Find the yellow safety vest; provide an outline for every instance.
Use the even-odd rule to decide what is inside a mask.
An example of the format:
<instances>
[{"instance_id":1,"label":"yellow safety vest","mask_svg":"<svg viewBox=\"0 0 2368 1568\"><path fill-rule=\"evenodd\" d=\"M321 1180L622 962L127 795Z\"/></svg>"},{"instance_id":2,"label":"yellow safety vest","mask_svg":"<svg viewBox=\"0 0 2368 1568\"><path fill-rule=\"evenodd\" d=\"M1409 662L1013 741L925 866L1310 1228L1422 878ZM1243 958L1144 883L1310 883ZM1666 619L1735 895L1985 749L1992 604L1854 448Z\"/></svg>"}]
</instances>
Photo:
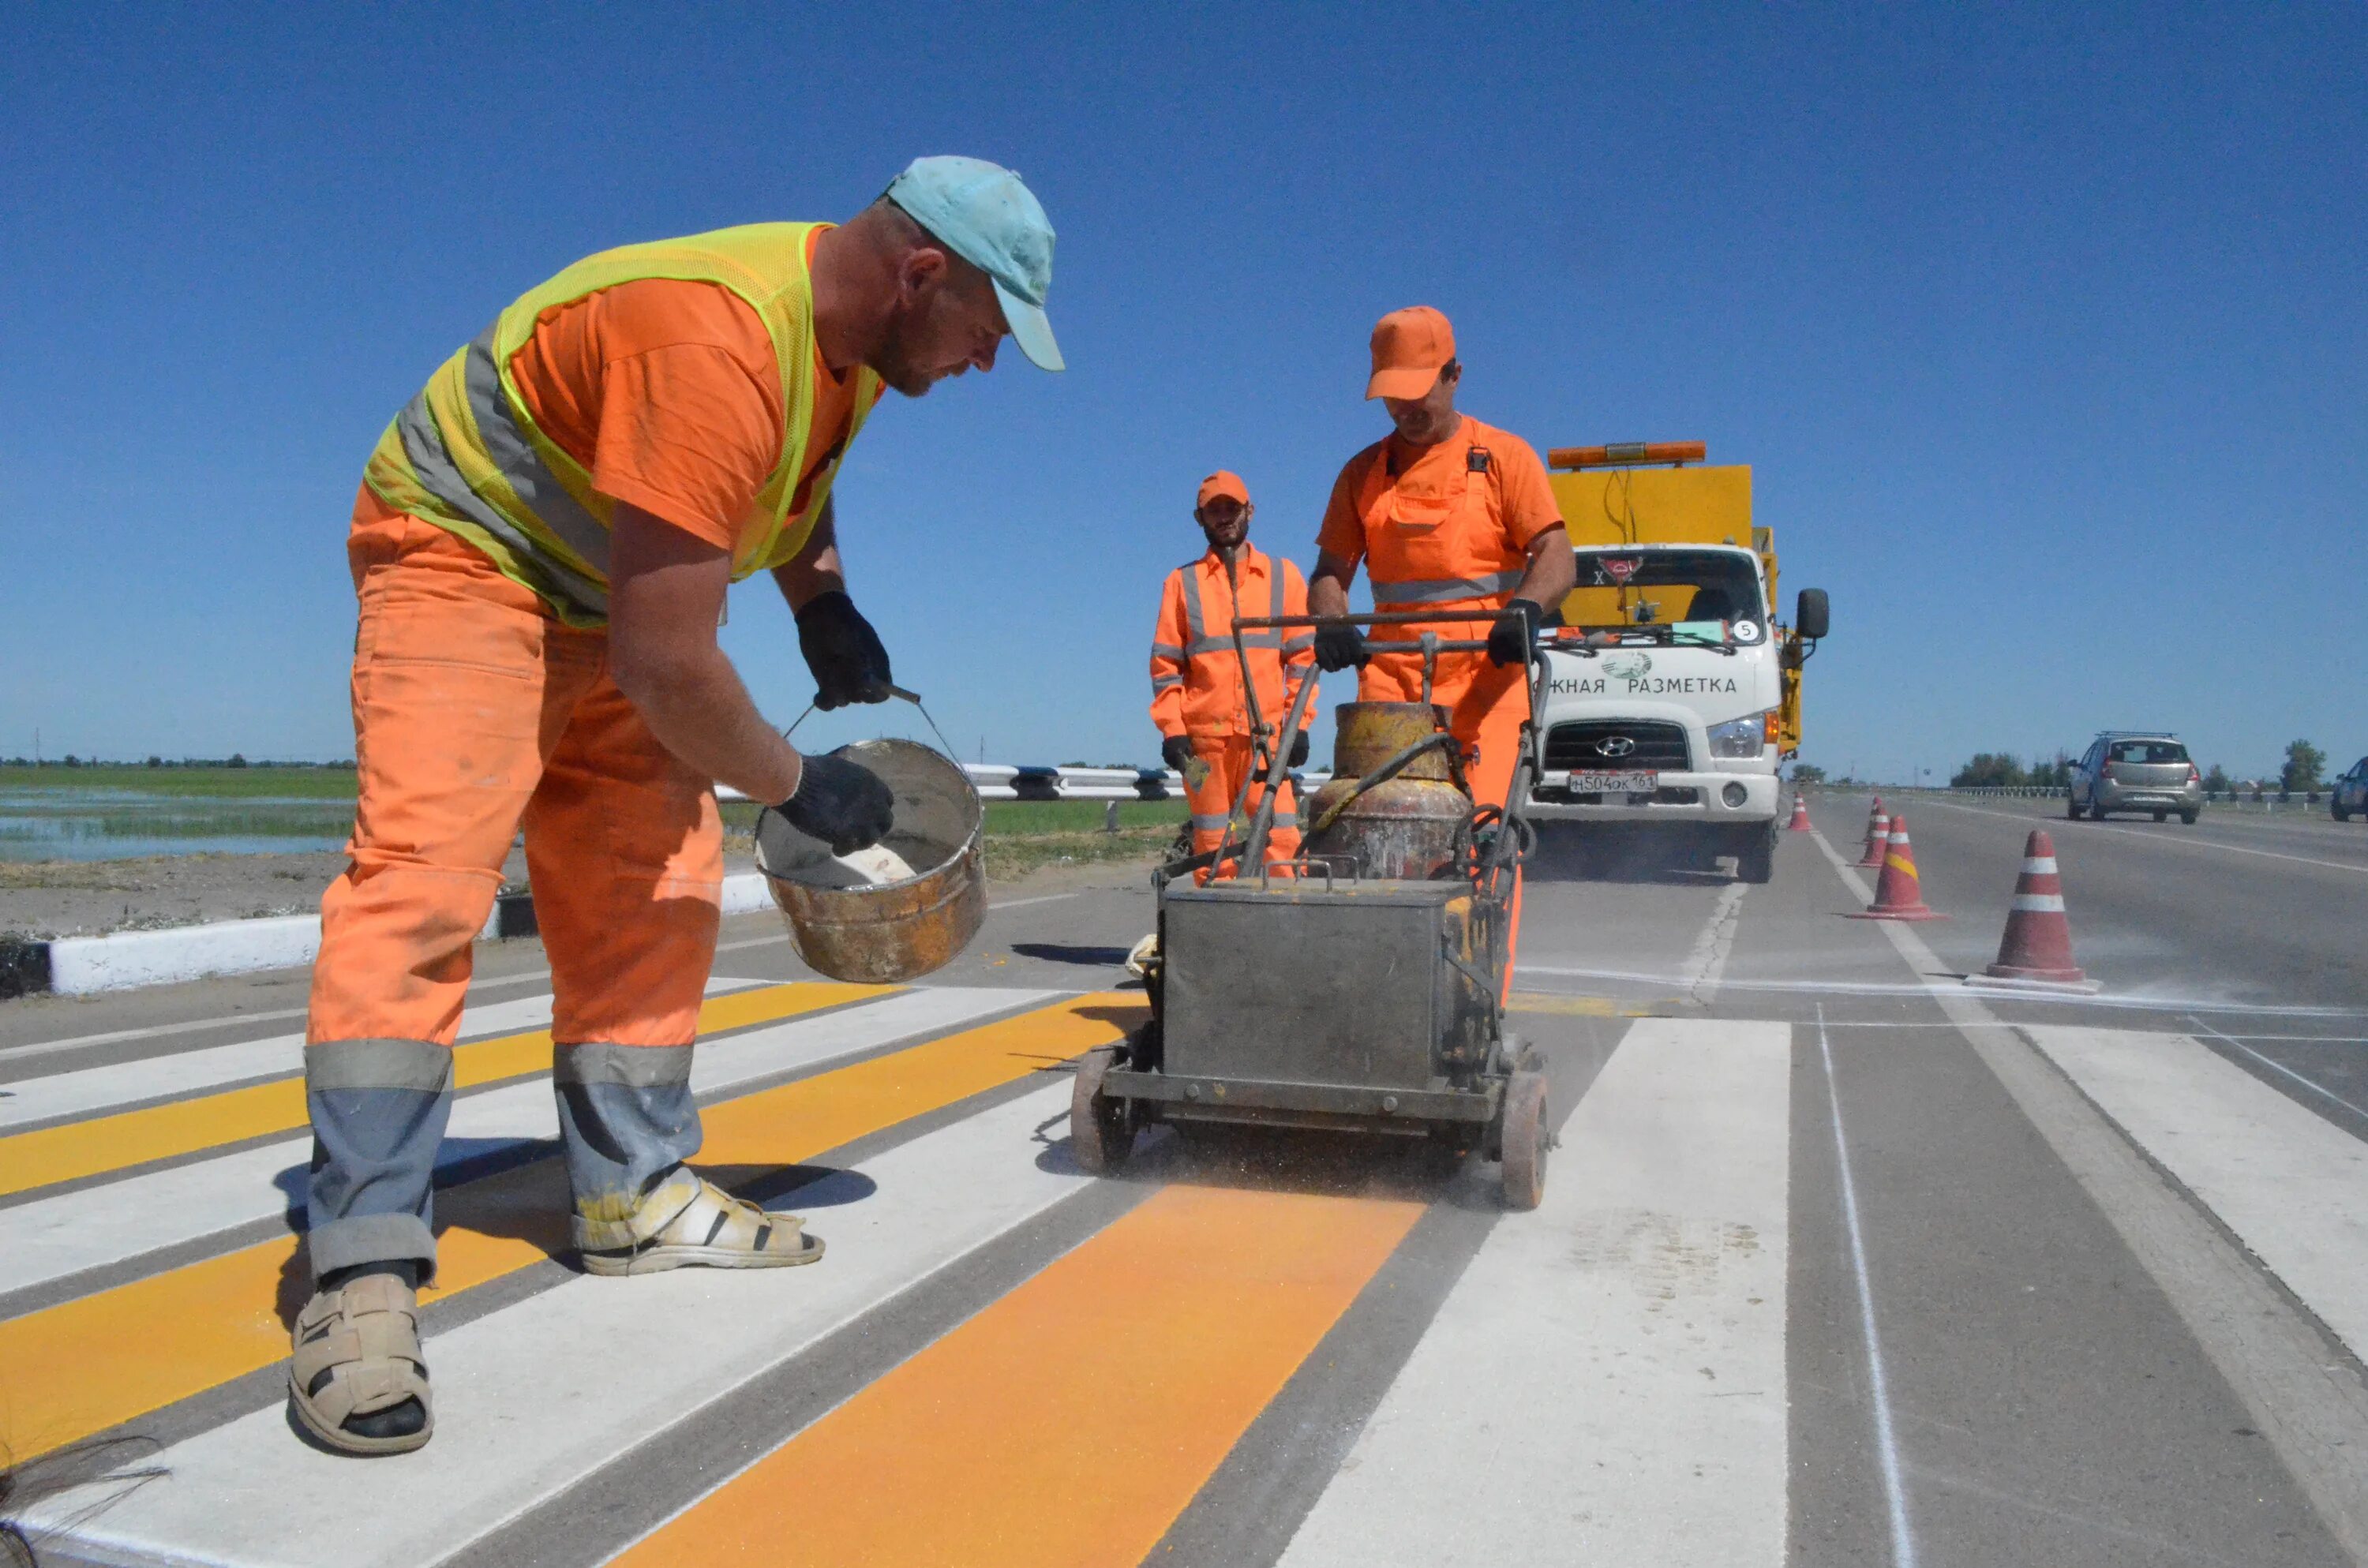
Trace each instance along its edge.
<instances>
[{"instance_id":1,"label":"yellow safety vest","mask_svg":"<svg viewBox=\"0 0 2368 1568\"><path fill-rule=\"evenodd\" d=\"M795 519L788 515L806 458L814 402L812 290L805 252L814 223L759 223L614 249L581 260L512 303L484 333L445 362L383 434L366 469L365 483L385 502L467 539L513 579L538 594L567 624L593 629L606 625L612 501L594 490L588 472L538 427L512 380L511 362L545 312L600 290L646 278L719 283L747 301L763 322L776 354L787 421L781 451L755 504L769 526L749 529L734 554L734 581L795 557L820 516L846 449L878 400L882 383L871 369L860 367L847 442L826 469L815 474L806 507Z\"/></svg>"}]
</instances>

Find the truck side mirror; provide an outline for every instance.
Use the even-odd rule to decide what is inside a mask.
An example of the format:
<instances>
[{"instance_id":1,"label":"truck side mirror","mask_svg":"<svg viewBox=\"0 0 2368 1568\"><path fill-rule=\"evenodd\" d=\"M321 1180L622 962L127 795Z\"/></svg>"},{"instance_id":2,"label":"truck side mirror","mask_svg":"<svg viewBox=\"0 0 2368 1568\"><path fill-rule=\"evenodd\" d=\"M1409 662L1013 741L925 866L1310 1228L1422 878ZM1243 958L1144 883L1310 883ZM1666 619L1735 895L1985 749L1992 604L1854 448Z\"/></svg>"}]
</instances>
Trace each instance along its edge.
<instances>
[{"instance_id":1,"label":"truck side mirror","mask_svg":"<svg viewBox=\"0 0 2368 1568\"><path fill-rule=\"evenodd\" d=\"M1817 588L1804 588L1798 596L1794 626L1795 635L1805 640L1816 641L1827 636L1829 626L1829 606L1827 591Z\"/></svg>"}]
</instances>

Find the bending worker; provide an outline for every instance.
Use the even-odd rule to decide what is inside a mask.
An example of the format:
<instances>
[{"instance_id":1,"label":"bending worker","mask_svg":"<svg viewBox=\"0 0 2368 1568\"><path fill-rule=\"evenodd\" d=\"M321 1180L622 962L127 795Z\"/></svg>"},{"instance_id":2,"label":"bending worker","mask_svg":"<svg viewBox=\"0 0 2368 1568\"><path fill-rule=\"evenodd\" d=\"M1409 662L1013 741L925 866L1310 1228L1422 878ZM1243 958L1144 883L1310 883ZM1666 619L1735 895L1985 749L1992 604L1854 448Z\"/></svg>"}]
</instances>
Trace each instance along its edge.
<instances>
[{"instance_id":1,"label":"bending worker","mask_svg":"<svg viewBox=\"0 0 2368 1568\"><path fill-rule=\"evenodd\" d=\"M552 978L553 1078L575 1241L588 1273L620 1276L686 1266L769 1267L812 1262L823 1249L793 1216L764 1213L686 1167L701 1137L689 1080L692 1040L718 929L723 853L712 780L731 784L843 853L878 842L891 825L892 794L878 778L837 756L802 756L760 714L715 640L730 583L768 569L793 612L820 709L886 699L888 654L847 593L829 495L842 459L884 386L916 398L941 378L992 369L1007 332L1044 369L1062 368L1044 312L1054 234L1019 176L976 159L923 158L846 224L769 222L611 250L575 264L510 305L395 418L368 464L347 546L360 608L352 685L360 790L348 869L324 894L304 1055L313 1130L307 1248L317 1288L295 1324L290 1395L306 1427L335 1449L370 1454L416 1449L433 1429L414 1291L436 1270L430 1197L471 956L520 824Z\"/></svg>"},{"instance_id":2,"label":"bending worker","mask_svg":"<svg viewBox=\"0 0 2368 1568\"><path fill-rule=\"evenodd\" d=\"M1448 318L1435 309L1418 306L1389 312L1373 328L1367 400L1383 399L1395 430L1349 460L1336 481L1319 533L1319 555L1309 590L1312 615L1335 618L1349 613L1348 589L1360 559L1367 565L1376 612L1487 609L1498 612L1484 653L1438 655L1432 700L1448 708L1450 729L1463 748L1466 775L1477 805L1505 806L1527 709L1527 655L1550 606L1558 605L1576 583L1573 552L1540 455L1519 437L1459 413L1454 404L1462 370ZM1359 666L1360 701L1421 701L1423 658L1406 647L1428 629L1446 640L1472 640L1482 622L1379 627L1371 642L1354 626L1338 622L1317 628L1314 653L1326 671Z\"/></svg>"},{"instance_id":3,"label":"bending worker","mask_svg":"<svg viewBox=\"0 0 2368 1568\"><path fill-rule=\"evenodd\" d=\"M1222 470L1201 482L1194 513L1209 545L1200 559L1173 570L1166 580L1151 652L1152 718L1163 735L1163 759L1183 776L1190 804L1192 852L1204 855L1221 846L1242 781L1258 772L1242 668L1232 634L1235 619L1306 614L1307 590L1297 565L1286 559L1278 562L1247 543L1253 507L1242 479ZM1301 681L1313 676L1313 632L1267 630L1243 633L1249 675L1262 722L1279 733ZM1297 858L1301 843L1294 794L1287 781L1280 790L1265 853L1269 864ZM1307 759L1312 707L1289 741L1288 766L1297 767ZM1265 796L1261 778L1244 800L1243 833ZM1216 867L1197 870L1196 881L1206 882Z\"/></svg>"}]
</instances>

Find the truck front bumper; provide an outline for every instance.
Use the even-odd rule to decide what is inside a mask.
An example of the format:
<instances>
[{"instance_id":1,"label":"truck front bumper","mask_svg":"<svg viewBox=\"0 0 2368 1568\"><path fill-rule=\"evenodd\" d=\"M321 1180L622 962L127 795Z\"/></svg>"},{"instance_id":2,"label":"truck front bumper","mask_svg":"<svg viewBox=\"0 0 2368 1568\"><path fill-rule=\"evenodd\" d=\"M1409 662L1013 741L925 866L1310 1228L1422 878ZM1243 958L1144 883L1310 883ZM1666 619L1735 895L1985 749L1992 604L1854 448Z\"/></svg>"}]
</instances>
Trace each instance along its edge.
<instances>
[{"instance_id":1,"label":"truck front bumper","mask_svg":"<svg viewBox=\"0 0 2368 1568\"><path fill-rule=\"evenodd\" d=\"M1774 821L1778 810L1779 782L1771 773L1662 772L1657 777L1658 789L1650 795L1628 794L1607 798L1594 793L1575 794L1558 785L1542 785L1532 790L1528 813L1534 820L1622 824L1669 823L1740 826Z\"/></svg>"}]
</instances>

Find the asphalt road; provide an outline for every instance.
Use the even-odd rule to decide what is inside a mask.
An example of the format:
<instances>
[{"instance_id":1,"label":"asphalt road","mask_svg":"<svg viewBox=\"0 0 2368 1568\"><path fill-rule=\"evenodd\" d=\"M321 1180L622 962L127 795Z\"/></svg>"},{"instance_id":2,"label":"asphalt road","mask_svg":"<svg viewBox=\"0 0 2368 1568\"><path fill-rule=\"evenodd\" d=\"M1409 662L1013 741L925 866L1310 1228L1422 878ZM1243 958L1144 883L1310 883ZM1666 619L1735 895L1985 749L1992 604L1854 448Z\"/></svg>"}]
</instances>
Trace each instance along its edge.
<instances>
[{"instance_id":1,"label":"asphalt road","mask_svg":"<svg viewBox=\"0 0 2368 1568\"><path fill-rule=\"evenodd\" d=\"M443 1196L444 1282L426 1307L439 1432L418 1456L359 1463L307 1449L283 1414L281 1317L302 1290L285 1207L304 1149L292 1085L302 977L269 976L85 1002L0 1006L0 1437L50 1475L147 1461L168 1473L36 1504L56 1560L132 1563L1271 1563L2336 1564L2368 1561L2368 987L2361 956L2368 833L2317 819L2073 824L2013 802L1907 801L1932 925L1862 923L1861 798L1812 796L1818 834L1787 835L1769 886L1644 869L1585 878L1550 844L1529 882L1512 1025L1545 1052L1561 1139L1538 1211L1504 1213L1491 1165L1313 1140L1146 1138L1120 1176L1086 1178L1067 1157L1066 1062L1140 1017L1119 960L1153 918L1144 889L1008 894L965 957L905 994L851 994L814 983L765 918L731 922L700 1059L711 1162L742 1187L803 1212L833 1249L813 1270L590 1280L566 1258L534 1031L548 1014L532 943L482 949ZM2021 997L1960 984L1994 956L2028 830L2053 833L2089 998Z\"/></svg>"}]
</instances>

